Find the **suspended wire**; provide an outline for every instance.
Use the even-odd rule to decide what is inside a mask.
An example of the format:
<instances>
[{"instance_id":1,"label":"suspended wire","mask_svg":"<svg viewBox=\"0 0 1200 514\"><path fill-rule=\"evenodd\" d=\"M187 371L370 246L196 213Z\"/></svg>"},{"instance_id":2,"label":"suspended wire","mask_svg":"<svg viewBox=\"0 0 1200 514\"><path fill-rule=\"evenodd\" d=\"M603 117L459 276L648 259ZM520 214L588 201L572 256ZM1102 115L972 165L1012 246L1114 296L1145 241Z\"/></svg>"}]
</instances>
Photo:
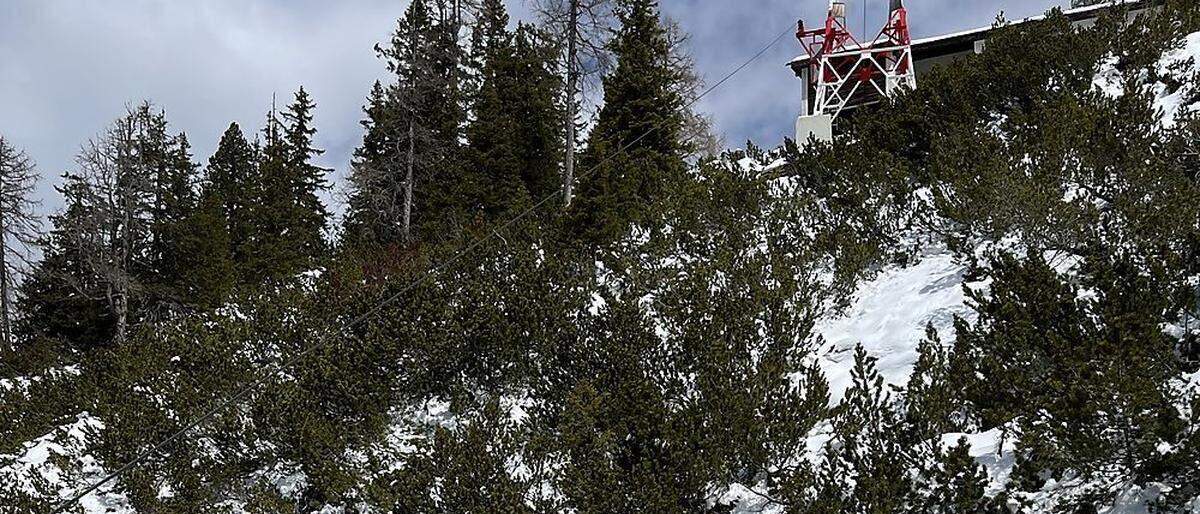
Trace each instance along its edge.
<instances>
[{"instance_id":1,"label":"suspended wire","mask_svg":"<svg viewBox=\"0 0 1200 514\"><path fill-rule=\"evenodd\" d=\"M169 446L192 430L243 399L278 373L290 368L304 360L316 350L324 348L337 339L338 335L355 328L415 289L419 287L493 238L502 238L500 232L525 219L553 200L560 197L563 186L559 188L519 214L503 223L493 230L459 249L448 259L428 269L413 281L394 294L352 319L341 328L324 333L311 345L245 385L233 395L227 397L152 447L140 453L128 462L58 505L52 513L60 513L107 483L121 476L155 454ZM794 30L789 26L755 54L685 104L683 108L688 109L730 80L765 54ZM654 125L636 138L619 146L617 150L578 176L582 180L630 148L659 130L662 125Z\"/></svg>"}]
</instances>

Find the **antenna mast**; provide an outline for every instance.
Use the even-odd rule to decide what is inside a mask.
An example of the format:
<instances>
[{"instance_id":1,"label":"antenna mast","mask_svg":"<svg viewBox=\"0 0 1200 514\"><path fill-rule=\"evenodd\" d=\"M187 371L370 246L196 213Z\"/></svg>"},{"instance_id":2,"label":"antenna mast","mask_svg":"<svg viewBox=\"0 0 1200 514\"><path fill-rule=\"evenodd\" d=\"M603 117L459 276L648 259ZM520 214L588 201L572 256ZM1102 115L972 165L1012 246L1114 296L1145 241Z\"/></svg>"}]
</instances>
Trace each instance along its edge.
<instances>
[{"instance_id":1,"label":"antenna mast","mask_svg":"<svg viewBox=\"0 0 1200 514\"><path fill-rule=\"evenodd\" d=\"M901 91L916 87L907 12L901 0L890 0L890 11L887 23L872 41L862 42L855 38L846 24L846 0L830 0L826 22L822 28L806 30L802 22L798 26L797 37L807 52L807 56L801 58L805 105L801 117L797 123L798 142L805 143L811 136L824 141L832 138L832 123L846 111L893 97Z\"/></svg>"}]
</instances>

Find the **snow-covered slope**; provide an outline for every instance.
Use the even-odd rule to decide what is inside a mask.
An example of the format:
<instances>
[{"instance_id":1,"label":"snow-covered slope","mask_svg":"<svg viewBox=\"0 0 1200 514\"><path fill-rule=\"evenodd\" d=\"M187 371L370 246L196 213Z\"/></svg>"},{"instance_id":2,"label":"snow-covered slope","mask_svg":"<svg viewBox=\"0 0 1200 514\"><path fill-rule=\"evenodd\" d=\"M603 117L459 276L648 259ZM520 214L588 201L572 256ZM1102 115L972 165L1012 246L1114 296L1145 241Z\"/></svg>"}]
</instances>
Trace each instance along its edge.
<instances>
[{"instance_id":1,"label":"snow-covered slope","mask_svg":"<svg viewBox=\"0 0 1200 514\"><path fill-rule=\"evenodd\" d=\"M853 366L855 347L861 344L869 355L878 359L877 367L888 384L906 385L917 358L917 345L925 336L926 326L932 324L944 341L952 341L954 336L953 323L955 315L973 322L975 313L967 306L963 285L966 268L945 251L934 251L912 266L887 269L873 280L862 284L854 296L854 302L846 312L831 315L820 321L816 329L825 342L818 352L818 362L830 385L832 403L838 403L851 384L850 370Z\"/></svg>"},{"instance_id":2,"label":"snow-covered slope","mask_svg":"<svg viewBox=\"0 0 1200 514\"><path fill-rule=\"evenodd\" d=\"M34 497L42 497L47 494L56 495L63 501L78 493L73 484L98 480L105 472L95 460L85 452L90 437L97 431L105 428L104 422L83 411L74 421L55 428L45 435L27 443L14 454L0 455L0 481ZM127 508L124 495L112 492L113 482L100 487L97 494L88 495L79 502L85 513L121 514L134 511Z\"/></svg>"}]
</instances>

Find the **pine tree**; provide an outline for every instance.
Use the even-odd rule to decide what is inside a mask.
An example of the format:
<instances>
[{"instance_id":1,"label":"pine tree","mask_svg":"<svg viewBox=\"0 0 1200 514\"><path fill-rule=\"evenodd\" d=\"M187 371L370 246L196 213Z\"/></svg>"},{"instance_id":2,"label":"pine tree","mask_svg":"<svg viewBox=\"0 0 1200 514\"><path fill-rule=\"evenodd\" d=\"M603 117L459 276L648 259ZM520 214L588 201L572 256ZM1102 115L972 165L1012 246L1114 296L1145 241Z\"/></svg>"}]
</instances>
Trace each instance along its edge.
<instances>
[{"instance_id":1,"label":"pine tree","mask_svg":"<svg viewBox=\"0 0 1200 514\"><path fill-rule=\"evenodd\" d=\"M326 248L324 233L330 215L318 196L319 192L329 188L324 176L329 170L315 165L311 161L325 152L315 147L313 139L316 132L313 122L313 113L316 105L302 86L295 95L295 100L282 115L286 121L285 138L289 149L288 174L293 206L288 210L293 214L287 234L302 266L315 266L324 255Z\"/></svg>"},{"instance_id":2,"label":"pine tree","mask_svg":"<svg viewBox=\"0 0 1200 514\"><path fill-rule=\"evenodd\" d=\"M253 252L252 239L257 230L251 212L257 204L257 191L260 184L257 149L247 141L239 126L232 122L220 139L216 152L210 157L207 169L207 193L220 207L225 231L228 235L230 256L234 264L238 283L248 283L250 271L247 264L251 261Z\"/></svg>"},{"instance_id":3,"label":"pine tree","mask_svg":"<svg viewBox=\"0 0 1200 514\"><path fill-rule=\"evenodd\" d=\"M99 138L86 145L77 160L79 169L73 191L79 195L75 217L58 219L68 244L78 249L88 280L82 281L77 293L89 294L88 282L94 281L113 321L113 341L118 344L125 343L129 326L136 321L136 309L145 293L153 271L143 264L151 259L154 237L155 167L162 155L163 123L148 103L131 109Z\"/></svg>"},{"instance_id":4,"label":"pine tree","mask_svg":"<svg viewBox=\"0 0 1200 514\"><path fill-rule=\"evenodd\" d=\"M908 470L911 466L910 449L902 437L902 426L895 402L889 394L873 358L859 345L855 350L854 365L851 371L852 385L846 392L833 421L834 437L826 446L826 456L821 468L828 478L821 480L824 497L812 499L818 512L826 511L829 503L837 504L839 511L882 513L905 511L913 501L913 482ZM838 478L854 480L837 487ZM787 496L806 497L802 492L792 492Z\"/></svg>"},{"instance_id":5,"label":"pine tree","mask_svg":"<svg viewBox=\"0 0 1200 514\"><path fill-rule=\"evenodd\" d=\"M474 118L466 129L471 161L464 179L469 208L481 210L487 217L493 218L522 201L538 201L557 190L562 142L558 122L562 115L557 99L561 90L559 79L553 72L554 51L534 28L521 23L514 34L507 30L508 18L501 1L489 0L483 4L474 47L480 67L481 82L473 103Z\"/></svg>"},{"instance_id":6,"label":"pine tree","mask_svg":"<svg viewBox=\"0 0 1200 514\"><path fill-rule=\"evenodd\" d=\"M400 142L394 128L396 123L392 118L398 109L395 105L393 88L385 88L380 81L375 81L364 110L366 117L361 123L365 133L361 146L355 151L352 171L350 177L351 194L349 198L343 228L343 244L356 247L376 246L404 239L400 222L403 216L405 183L400 161Z\"/></svg>"},{"instance_id":7,"label":"pine tree","mask_svg":"<svg viewBox=\"0 0 1200 514\"><path fill-rule=\"evenodd\" d=\"M183 271L180 276L181 292L188 302L203 309L217 307L225 300L237 284L237 275L227 223L220 197L207 183L198 200L197 206L182 223L176 245L178 256L178 268Z\"/></svg>"},{"instance_id":8,"label":"pine tree","mask_svg":"<svg viewBox=\"0 0 1200 514\"><path fill-rule=\"evenodd\" d=\"M936 465L923 488L922 493L927 496L914 508L913 512L944 514L982 514L1007 512L1002 499L994 499L987 496L987 475L979 464L970 454L970 446L964 436L955 445L939 453Z\"/></svg>"},{"instance_id":9,"label":"pine tree","mask_svg":"<svg viewBox=\"0 0 1200 514\"><path fill-rule=\"evenodd\" d=\"M17 329L24 339L47 338L64 342L70 347L84 349L101 346L112 337L112 321L102 300L99 283L89 271L80 247L72 243L71 225L86 216L84 185L78 176L64 174L62 184L55 188L63 197L65 206L62 212L49 217L52 229L38 240L43 256L34 266L26 280L21 284L18 304L25 317Z\"/></svg>"},{"instance_id":10,"label":"pine tree","mask_svg":"<svg viewBox=\"0 0 1200 514\"><path fill-rule=\"evenodd\" d=\"M165 118L147 102L131 108L100 136L86 144L77 159L78 172L66 174L60 192L65 196L66 210L51 218L55 229L42 241L44 258L36 268L25 291L31 333L62 337L79 347L125 342L130 326L138 322L148 294L158 279L153 259L156 239L157 180L171 160Z\"/></svg>"},{"instance_id":11,"label":"pine tree","mask_svg":"<svg viewBox=\"0 0 1200 514\"><path fill-rule=\"evenodd\" d=\"M561 130L561 120L565 114L561 99L564 86L560 77L554 73L553 64L555 56L555 50L547 34L538 30L532 25L520 23L515 31L514 54L518 80L511 94L516 119L519 123L518 132L522 137L517 141L518 155L523 163L521 178L525 188L536 202L554 193L561 187L560 164L564 157L564 137Z\"/></svg>"},{"instance_id":12,"label":"pine tree","mask_svg":"<svg viewBox=\"0 0 1200 514\"><path fill-rule=\"evenodd\" d=\"M243 254L240 266L251 285L267 280L283 278L317 265L326 250L323 234L329 214L316 194L326 187L324 177L326 170L313 164L311 160L323 152L313 147L312 111L316 106L302 87L297 93L295 101L283 114L283 121L272 105L262 132L263 144L257 155L257 183L249 185L253 200L248 209L250 221L248 244L252 250Z\"/></svg>"},{"instance_id":13,"label":"pine tree","mask_svg":"<svg viewBox=\"0 0 1200 514\"><path fill-rule=\"evenodd\" d=\"M256 285L268 280L281 278L301 267L299 256L292 248L293 227L293 193L290 168L292 153L283 134L283 127L273 106L267 116L266 123L262 131L262 146L258 154L258 183L253 186L255 193L252 206L249 210L252 227L249 243L251 249L242 265L250 284Z\"/></svg>"},{"instance_id":14,"label":"pine tree","mask_svg":"<svg viewBox=\"0 0 1200 514\"><path fill-rule=\"evenodd\" d=\"M591 175L579 177L579 194L571 216L572 223L586 240L597 242L611 241L622 235L631 223L645 222L658 203L668 199L672 183L678 181L685 168L684 156L689 152L683 138L684 102L678 92L680 73L669 66L670 54L666 31L660 20L656 0L620 0L617 10L621 28L611 46L617 61L616 70L604 79L604 104L581 160L581 168L590 171Z\"/></svg>"},{"instance_id":15,"label":"pine tree","mask_svg":"<svg viewBox=\"0 0 1200 514\"><path fill-rule=\"evenodd\" d=\"M170 139L167 143L161 164L157 166L153 219L152 266L160 288L159 295L176 303L189 303L184 284L184 276L189 270L181 265L186 257L180 244L186 230L185 226L196 208L196 197L195 184L198 179L198 165L192 161L190 145L184 133Z\"/></svg>"},{"instance_id":16,"label":"pine tree","mask_svg":"<svg viewBox=\"0 0 1200 514\"><path fill-rule=\"evenodd\" d=\"M614 0L535 0L534 9L541 23L554 39L567 41L562 51L559 76L564 77L563 113L559 129L565 132L561 183L564 209L570 207L575 195L576 177L576 164L581 93L594 88L598 78L611 67L611 55L607 47L612 30Z\"/></svg>"},{"instance_id":17,"label":"pine tree","mask_svg":"<svg viewBox=\"0 0 1200 514\"><path fill-rule=\"evenodd\" d=\"M1110 263L1098 259L1085 266L1084 284L1094 289L1094 298L1081 297L1078 287L1058 275L1037 253L1024 260L1003 256L991 266L995 280L987 297L973 292L981 320L974 327L960 325L954 358L966 361L956 373L969 377L965 398L978 407L985 425L996 426L1014 419L1021 420L1021 434L1017 447L1017 472L1013 473L1022 488L1040 488L1046 476L1082 476L1119 470L1137 477L1156 466L1158 442L1173 437L1181 422L1170 404L1167 380L1177 372L1173 339L1162 332L1162 317L1170 300L1158 292L1140 266L1119 258Z\"/></svg>"},{"instance_id":18,"label":"pine tree","mask_svg":"<svg viewBox=\"0 0 1200 514\"><path fill-rule=\"evenodd\" d=\"M518 156L515 139L522 136L518 128L518 115L513 108L513 89L522 78L516 76L513 36L508 29L509 17L502 2L498 0L484 0L480 11L473 49L476 54L475 60L480 64L480 84L473 103L474 118L466 129L471 161L465 176L469 198L467 208L495 218L517 197L527 194L520 179L523 164Z\"/></svg>"},{"instance_id":19,"label":"pine tree","mask_svg":"<svg viewBox=\"0 0 1200 514\"><path fill-rule=\"evenodd\" d=\"M460 229L465 224L462 213L463 182L461 134L466 117L463 68L464 52L458 41L462 12L457 2L449 4L443 0L417 0L409 5L388 46L376 48L397 80L393 85L373 90L366 112L364 143L356 153L347 234L377 238L372 244L410 243L420 239L440 239ZM381 214L369 213L370 206L386 207Z\"/></svg>"}]
</instances>

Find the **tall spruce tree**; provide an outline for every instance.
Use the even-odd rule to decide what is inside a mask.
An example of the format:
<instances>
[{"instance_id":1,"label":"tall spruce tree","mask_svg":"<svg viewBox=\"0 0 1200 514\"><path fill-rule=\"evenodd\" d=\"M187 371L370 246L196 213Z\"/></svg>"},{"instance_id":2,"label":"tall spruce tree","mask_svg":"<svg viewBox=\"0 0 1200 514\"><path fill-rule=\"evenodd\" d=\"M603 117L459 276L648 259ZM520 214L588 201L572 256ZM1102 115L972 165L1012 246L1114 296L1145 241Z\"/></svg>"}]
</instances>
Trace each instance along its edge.
<instances>
[{"instance_id":1,"label":"tall spruce tree","mask_svg":"<svg viewBox=\"0 0 1200 514\"><path fill-rule=\"evenodd\" d=\"M51 228L37 243L44 256L33 267L27 279L21 284L18 306L25 316L17 328L23 339L30 340L44 338L61 341L71 347L84 349L103 345L112 335L112 322L100 297L98 281L89 273L81 247L72 243L70 228L74 220L82 219L86 214L84 183L76 176L64 173L63 183L55 188L63 196L65 207L61 212L49 217Z\"/></svg>"},{"instance_id":2,"label":"tall spruce tree","mask_svg":"<svg viewBox=\"0 0 1200 514\"><path fill-rule=\"evenodd\" d=\"M562 140L558 121L562 116L558 98L561 92L561 82L553 71L554 50L533 27L521 23L514 34L507 29L509 18L500 0L487 0L483 4L475 37L474 49L480 68L481 82L474 99L472 121L466 129L471 160L463 182L469 198L468 207L494 217L517 203L530 199L539 200L557 189Z\"/></svg>"},{"instance_id":3,"label":"tall spruce tree","mask_svg":"<svg viewBox=\"0 0 1200 514\"><path fill-rule=\"evenodd\" d=\"M496 217L515 197L527 193L520 182L521 164L514 140L518 131L517 116L511 110L511 92L521 78L515 77L513 35L508 29L509 17L501 0L483 0L473 43L474 59L479 66L480 84L474 96L474 118L465 131L469 142L470 165L466 171L467 209Z\"/></svg>"},{"instance_id":4,"label":"tall spruce tree","mask_svg":"<svg viewBox=\"0 0 1200 514\"><path fill-rule=\"evenodd\" d=\"M198 166L192 159L190 144L185 134L179 134L168 141L162 160L155 168L151 260L160 290L159 295L165 300L175 303L188 303L187 289L184 283L188 269L181 264L186 260L181 243L188 229L186 225L196 209L196 196L195 185L198 180Z\"/></svg>"},{"instance_id":5,"label":"tall spruce tree","mask_svg":"<svg viewBox=\"0 0 1200 514\"><path fill-rule=\"evenodd\" d=\"M257 148L247 140L237 123L231 123L220 139L217 150L210 158L207 169L207 193L221 209L221 214L229 242L229 254L234 264L239 283L246 283L248 271L245 264L250 261L252 250L252 239L255 229L251 211L256 203L256 193L259 182Z\"/></svg>"},{"instance_id":6,"label":"tall spruce tree","mask_svg":"<svg viewBox=\"0 0 1200 514\"><path fill-rule=\"evenodd\" d=\"M326 185L324 177L326 170L313 164L311 159L324 152L313 147L312 111L316 106L302 87L297 93L293 104L280 117L273 105L262 132L263 145L258 155L258 184L250 189L256 193L250 211L253 222L251 242L253 252L245 256L243 268L252 283L285 277L317 265L326 250L323 235L329 214L317 195Z\"/></svg>"},{"instance_id":7,"label":"tall spruce tree","mask_svg":"<svg viewBox=\"0 0 1200 514\"><path fill-rule=\"evenodd\" d=\"M244 271L251 284L257 284L267 280L280 278L300 267L299 255L292 251L291 242L293 194L289 167L291 159L291 153L283 133L283 126L273 105L262 131L262 145L258 157L259 182L254 189L256 193L250 212L253 226L250 244L252 251L246 256L247 260L241 263Z\"/></svg>"},{"instance_id":8,"label":"tall spruce tree","mask_svg":"<svg viewBox=\"0 0 1200 514\"><path fill-rule=\"evenodd\" d=\"M418 239L437 239L462 226L462 130L466 117L463 68L464 52L458 41L462 12L458 5L439 0L414 0L407 9L388 45L377 45L377 51L395 77L395 84L373 88L366 111L364 143L356 153L346 231L348 241L380 245L412 242Z\"/></svg>"},{"instance_id":9,"label":"tall spruce tree","mask_svg":"<svg viewBox=\"0 0 1200 514\"><path fill-rule=\"evenodd\" d=\"M287 177L291 192L290 225L288 235L299 262L304 266L315 266L324 254L326 249L324 234L330 215L318 196L319 192L329 188L324 176L329 170L316 165L311 161L325 152L314 147L315 128L313 124L313 115L316 105L304 88L300 87L293 102L282 115L287 124L284 136L289 151L288 156Z\"/></svg>"},{"instance_id":10,"label":"tall spruce tree","mask_svg":"<svg viewBox=\"0 0 1200 514\"><path fill-rule=\"evenodd\" d=\"M401 223L403 217L405 188L404 164L399 162L401 142L396 131L397 122L392 118L397 112L393 89L376 80L363 111L367 117L360 122L365 130L363 142L355 152L350 179L350 193L342 230L343 244L351 246L374 246L399 241L404 238Z\"/></svg>"},{"instance_id":11,"label":"tall spruce tree","mask_svg":"<svg viewBox=\"0 0 1200 514\"><path fill-rule=\"evenodd\" d=\"M671 52L656 0L621 0L616 8L622 26L611 46L617 61L616 70L604 80L604 106L590 137L588 147L581 158L582 169L590 171L589 175L579 177L579 194L571 215L574 227L584 239L596 242L610 241L620 236L630 224L644 222L658 203L668 198L671 184L681 177L686 167L684 157L688 152L683 133L685 103L678 92L681 74L669 65Z\"/></svg>"}]
</instances>

